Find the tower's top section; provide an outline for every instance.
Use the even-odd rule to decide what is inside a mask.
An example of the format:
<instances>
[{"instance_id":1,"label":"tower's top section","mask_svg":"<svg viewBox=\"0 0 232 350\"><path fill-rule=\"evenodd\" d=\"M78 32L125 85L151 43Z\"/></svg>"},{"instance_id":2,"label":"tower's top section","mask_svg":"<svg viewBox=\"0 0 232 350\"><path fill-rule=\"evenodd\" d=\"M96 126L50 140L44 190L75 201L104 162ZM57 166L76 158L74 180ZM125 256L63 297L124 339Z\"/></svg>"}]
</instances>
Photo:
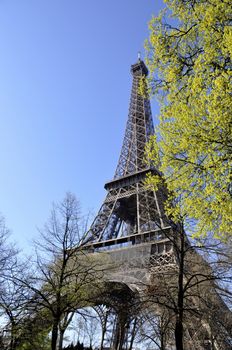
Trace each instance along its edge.
<instances>
[{"instance_id":1,"label":"tower's top section","mask_svg":"<svg viewBox=\"0 0 232 350\"><path fill-rule=\"evenodd\" d=\"M130 67L133 76L132 87L129 110L128 118L125 133L123 144L117 168L115 174L114 179L116 179L141 172L148 168L148 166L145 161L145 147L150 137L154 132L150 103L148 96L148 94L144 95L140 93L140 81L142 77L148 75L148 70L144 62L138 56L138 61ZM146 80L145 83L145 91L146 89Z\"/></svg>"},{"instance_id":2,"label":"tower's top section","mask_svg":"<svg viewBox=\"0 0 232 350\"><path fill-rule=\"evenodd\" d=\"M148 70L145 64L140 58L139 56L137 63L133 64L131 67L131 73L134 75L143 75L147 76L148 74Z\"/></svg>"}]
</instances>

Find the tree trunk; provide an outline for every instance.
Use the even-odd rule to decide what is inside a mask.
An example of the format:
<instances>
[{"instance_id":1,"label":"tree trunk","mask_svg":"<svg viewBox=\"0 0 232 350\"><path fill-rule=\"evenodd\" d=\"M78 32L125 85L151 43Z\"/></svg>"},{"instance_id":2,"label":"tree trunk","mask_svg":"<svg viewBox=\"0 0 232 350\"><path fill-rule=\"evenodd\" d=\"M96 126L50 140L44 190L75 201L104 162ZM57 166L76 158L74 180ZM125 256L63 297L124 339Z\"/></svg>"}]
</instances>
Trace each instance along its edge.
<instances>
[{"instance_id":1,"label":"tree trunk","mask_svg":"<svg viewBox=\"0 0 232 350\"><path fill-rule=\"evenodd\" d=\"M175 338L176 346L176 350L184 350L183 345L183 321L180 320L178 316L177 317L175 325Z\"/></svg>"},{"instance_id":2,"label":"tree trunk","mask_svg":"<svg viewBox=\"0 0 232 350\"><path fill-rule=\"evenodd\" d=\"M161 331L160 338L160 350L165 350L165 334L162 332Z\"/></svg>"},{"instance_id":3,"label":"tree trunk","mask_svg":"<svg viewBox=\"0 0 232 350\"><path fill-rule=\"evenodd\" d=\"M59 335L59 345L58 349L61 350L62 350L63 345L63 341L65 330L61 329L63 330L60 330Z\"/></svg>"},{"instance_id":4,"label":"tree trunk","mask_svg":"<svg viewBox=\"0 0 232 350\"><path fill-rule=\"evenodd\" d=\"M74 312L70 313L66 313L60 325L59 326L59 342L58 349L61 350L62 350L64 334L74 315ZM79 340L79 335L78 338Z\"/></svg>"},{"instance_id":5,"label":"tree trunk","mask_svg":"<svg viewBox=\"0 0 232 350\"><path fill-rule=\"evenodd\" d=\"M56 319L53 325L52 332L51 346L51 350L57 350L56 345L57 347L58 331L58 322Z\"/></svg>"},{"instance_id":6,"label":"tree trunk","mask_svg":"<svg viewBox=\"0 0 232 350\"><path fill-rule=\"evenodd\" d=\"M14 321L11 317L11 332L10 347L9 349L11 350L15 350L16 346L16 326Z\"/></svg>"},{"instance_id":7,"label":"tree trunk","mask_svg":"<svg viewBox=\"0 0 232 350\"><path fill-rule=\"evenodd\" d=\"M137 318L135 318L134 321L131 335L131 339L129 347L129 350L132 350L133 345L136 333Z\"/></svg>"},{"instance_id":8,"label":"tree trunk","mask_svg":"<svg viewBox=\"0 0 232 350\"><path fill-rule=\"evenodd\" d=\"M178 295L177 310L175 326L175 334L176 350L184 350L183 345L183 318L184 296L183 282L184 272L184 266L185 244L185 238L184 234L183 227L181 227L180 237L179 258L179 262L178 283Z\"/></svg>"}]
</instances>

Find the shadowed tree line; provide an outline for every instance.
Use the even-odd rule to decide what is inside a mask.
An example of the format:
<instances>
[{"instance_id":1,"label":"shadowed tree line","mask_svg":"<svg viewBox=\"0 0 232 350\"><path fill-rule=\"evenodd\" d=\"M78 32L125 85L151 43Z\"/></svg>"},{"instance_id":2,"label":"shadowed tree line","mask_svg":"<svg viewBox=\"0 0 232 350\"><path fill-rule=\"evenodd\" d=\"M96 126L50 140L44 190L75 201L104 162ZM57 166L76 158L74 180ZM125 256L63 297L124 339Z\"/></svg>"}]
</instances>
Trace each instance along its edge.
<instances>
[{"instance_id":1,"label":"shadowed tree line","mask_svg":"<svg viewBox=\"0 0 232 350\"><path fill-rule=\"evenodd\" d=\"M84 345L78 341L75 346L73 343L72 343L66 347L63 348L63 350L93 350L92 347L84 347Z\"/></svg>"}]
</instances>

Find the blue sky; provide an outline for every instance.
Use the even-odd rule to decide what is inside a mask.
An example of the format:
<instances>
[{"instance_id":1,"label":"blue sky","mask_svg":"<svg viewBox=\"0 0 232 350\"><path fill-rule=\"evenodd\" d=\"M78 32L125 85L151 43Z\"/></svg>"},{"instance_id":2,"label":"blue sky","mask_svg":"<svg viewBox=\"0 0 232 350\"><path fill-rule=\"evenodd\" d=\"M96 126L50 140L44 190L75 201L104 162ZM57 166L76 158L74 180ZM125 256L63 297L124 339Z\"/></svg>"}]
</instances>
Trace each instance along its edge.
<instances>
[{"instance_id":1,"label":"blue sky","mask_svg":"<svg viewBox=\"0 0 232 350\"><path fill-rule=\"evenodd\" d=\"M37 236L37 227L42 227L49 215L52 202L61 200L67 191L74 192L80 201L84 212L92 211L96 213L105 196L104 183L113 177L120 151L127 118L131 85L130 65L137 61L137 51L143 51L144 40L148 35L147 25L153 13L156 16L163 5L161 0L37 0L0 0L0 100L1 131L0 144L0 211L6 218L8 227L13 231L12 237L21 248L29 249L30 241ZM153 102L153 116L157 116L158 110L157 105Z\"/></svg>"}]
</instances>

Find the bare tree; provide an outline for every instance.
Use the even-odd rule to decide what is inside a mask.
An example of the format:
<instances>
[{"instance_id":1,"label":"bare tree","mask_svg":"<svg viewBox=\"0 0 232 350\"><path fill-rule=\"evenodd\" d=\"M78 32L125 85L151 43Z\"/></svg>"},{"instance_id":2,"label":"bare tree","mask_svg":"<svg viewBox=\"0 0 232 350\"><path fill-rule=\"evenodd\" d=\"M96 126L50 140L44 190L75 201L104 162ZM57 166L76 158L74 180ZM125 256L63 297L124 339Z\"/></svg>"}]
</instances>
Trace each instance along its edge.
<instances>
[{"instance_id":1,"label":"bare tree","mask_svg":"<svg viewBox=\"0 0 232 350\"><path fill-rule=\"evenodd\" d=\"M78 342L83 342L85 346L89 345L89 348L93 348L97 346L99 344L100 338L99 336L101 332L101 326L99 316L93 308L89 307L88 307L81 310L78 310L74 316L74 320L71 325L71 327L72 331L76 333Z\"/></svg>"},{"instance_id":2,"label":"bare tree","mask_svg":"<svg viewBox=\"0 0 232 350\"><path fill-rule=\"evenodd\" d=\"M15 245L9 242L9 238L10 232L6 225L4 217L0 215L0 248L1 252L0 261L0 312L2 320L2 348L8 347L6 349L14 350L17 344L17 340L19 336L20 323L25 313L25 304L28 300L28 295L25 288L16 284L15 283L15 276L19 277L25 267L26 266L19 261L19 252L16 248Z\"/></svg>"},{"instance_id":3,"label":"bare tree","mask_svg":"<svg viewBox=\"0 0 232 350\"><path fill-rule=\"evenodd\" d=\"M88 309L86 315L83 314L83 315L85 322L86 333L88 338L89 344L89 348L93 349L92 348L100 341L97 338L98 335L100 330L100 321L97 315L92 309Z\"/></svg>"},{"instance_id":4,"label":"bare tree","mask_svg":"<svg viewBox=\"0 0 232 350\"><path fill-rule=\"evenodd\" d=\"M163 308L159 315L155 315L147 310L137 317L135 343L140 344L144 347L160 350L167 350L169 345L170 347L170 339L173 338L173 321L171 315L169 311Z\"/></svg>"},{"instance_id":5,"label":"bare tree","mask_svg":"<svg viewBox=\"0 0 232 350\"><path fill-rule=\"evenodd\" d=\"M24 285L16 283L15 278L16 273L17 275L17 279L21 277L19 277L23 272L23 267L22 263L12 267L12 272L5 279L2 284L2 290L0 296L0 305L2 312L2 316L4 320L4 324L5 340L6 344L8 344L7 349L11 350L15 350L21 335L21 323L24 319L26 315L27 311L27 307L28 301L30 297L30 290Z\"/></svg>"},{"instance_id":6,"label":"bare tree","mask_svg":"<svg viewBox=\"0 0 232 350\"><path fill-rule=\"evenodd\" d=\"M5 219L0 213L0 247L1 251L0 260L0 279L4 279L6 274L9 269L11 270L12 268L12 261L16 255L17 255L18 251L12 243L9 243L9 239L10 231L7 227L6 224Z\"/></svg>"},{"instance_id":7,"label":"bare tree","mask_svg":"<svg viewBox=\"0 0 232 350\"><path fill-rule=\"evenodd\" d=\"M31 277L24 282L34 293L34 297L30 302L30 306L32 310L32 320L41 317L45 327L51 328L51 350L62 349L62 346L64 333L73 316L73 312L78 308L84 307L88 303L88 299L93 292L101 275L102 266L95 258L87 254L80 243L84 232L79 203L73 194L67 193L62 203L54 204L48 221L40 232L40 237L35 244L36 250L36 269Z\"/></svg>"},{"instance_id":8,"label":"bare tree","mask_svg":"<svg viewBox=\"0 0 232 350\"><path fill-rule=\"evenodd\" d=\"M179 223L175 228L171 234L166 234L173 247L173 256L176 262L171 268L165 265L165 260L162 260L162 266L156 266L156 259L154 259L153 274L153 280L151 284L148 288L148 300L152 303L157 306L159 310L165 310L171 315L174 331L175 344L177 350L183 350L186 344L198 344L199 348L203 347L206 342L212 342L210 338L214 335L218 335L216 341L226 349L230 349L229 340L231 336L232 315L220 294L220 288L224 287L224 292L228 298L229 292L224 283L232 281L225 269L222 274L222 265L220 262L221 251L220 249L221 243L214 240L199 240L190 242L184 230L183 225ZM159 255L157 255L157 265L159 260Z\"/></svg>"}]
</instances>

